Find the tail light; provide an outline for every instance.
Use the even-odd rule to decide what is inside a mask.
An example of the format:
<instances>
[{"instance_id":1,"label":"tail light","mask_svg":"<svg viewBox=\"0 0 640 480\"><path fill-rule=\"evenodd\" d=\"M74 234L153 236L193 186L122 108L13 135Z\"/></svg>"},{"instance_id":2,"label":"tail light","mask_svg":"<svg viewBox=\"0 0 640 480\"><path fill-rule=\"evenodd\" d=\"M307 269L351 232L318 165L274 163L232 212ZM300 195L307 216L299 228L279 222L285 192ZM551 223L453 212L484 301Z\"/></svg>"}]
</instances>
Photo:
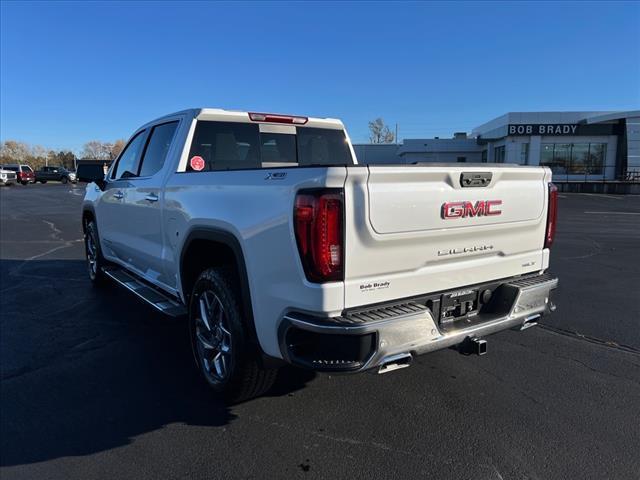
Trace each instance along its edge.
<instances>
[{"instance_id":1,"label":"tail light","mask_svg":"<svg viewBox=\"0 0 640 480\"><path fill-rule=\"evenodd\" d=\"M556 232L558 211L558 188L552 183L548 183L548 213L544 247L549 248L552 246Z\"/></svg>"},{"instance_id":2,"label":"tail light","mask_svg":"<svg viewBox=\"0 0 640 480\"><path fill-rule=\"evenodd\" d=\"M319 190L302 190L296 196L294 212L294 226L297 245L301 260L307 279L312 282L318 283L343 280L344 276L343 205L342 191L334 189L321 189Z\"/></svg>"}]
</instances>

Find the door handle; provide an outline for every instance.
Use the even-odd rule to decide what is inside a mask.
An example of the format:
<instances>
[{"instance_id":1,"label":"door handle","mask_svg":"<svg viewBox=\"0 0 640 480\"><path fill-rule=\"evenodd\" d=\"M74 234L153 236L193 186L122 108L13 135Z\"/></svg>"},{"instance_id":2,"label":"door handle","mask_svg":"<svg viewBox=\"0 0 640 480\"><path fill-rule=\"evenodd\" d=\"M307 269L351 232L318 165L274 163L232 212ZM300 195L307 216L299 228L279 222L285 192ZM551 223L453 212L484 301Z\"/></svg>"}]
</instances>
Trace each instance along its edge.
<instances>
[{"instance_id":1,"label":"door handle","mask_svg":"<svg viewBox=\"0 0 640 480\"><path fill-rule=\"evenodd\" d=\"M121 191L118 191L114 193L113 196L115 199L121 199L125 196L124 195Z\"/></svg>"},{"instance_id":2,"label":"door handle","mask_svg":"<svg viewBox=\"0 0 640 480\"><path fill-rule=\"evenodd\" d=\"M153 202L157 202L159 198L158 197L156 194L152 193L147 195L146 194L145 199L148 201Z\"/></svg>"}]
</instances>

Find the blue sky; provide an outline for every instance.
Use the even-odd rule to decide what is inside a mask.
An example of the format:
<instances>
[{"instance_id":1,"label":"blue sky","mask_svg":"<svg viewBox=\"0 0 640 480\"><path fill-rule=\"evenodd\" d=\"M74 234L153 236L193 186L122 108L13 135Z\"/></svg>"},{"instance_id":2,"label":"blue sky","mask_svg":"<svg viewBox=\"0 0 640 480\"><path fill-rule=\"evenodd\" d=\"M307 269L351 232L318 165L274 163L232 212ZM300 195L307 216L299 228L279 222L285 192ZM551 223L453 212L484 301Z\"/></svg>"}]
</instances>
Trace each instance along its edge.
<instances>
[{"instance_id":1,"label":"blue sky","mask_svg":"<svg viewBox=\"0 0 640 480\"><path fill-rule=\"evenodd\" d=\"M389 125L399 124L400 138L451 136L453 131L468 130L507 111L636 109L640 107L640 3L589 2L585 3L294 3L176 3L167 1L131 3L35 3L1 2L0 103L0 139L17 139L48 147L78 150L90 139L112 140L128 136L137 126L160 115L192 106L204 106L337 117L344 121L354 142L367 140L367 121L381 115Z\"/></svg>"}]
</instances>

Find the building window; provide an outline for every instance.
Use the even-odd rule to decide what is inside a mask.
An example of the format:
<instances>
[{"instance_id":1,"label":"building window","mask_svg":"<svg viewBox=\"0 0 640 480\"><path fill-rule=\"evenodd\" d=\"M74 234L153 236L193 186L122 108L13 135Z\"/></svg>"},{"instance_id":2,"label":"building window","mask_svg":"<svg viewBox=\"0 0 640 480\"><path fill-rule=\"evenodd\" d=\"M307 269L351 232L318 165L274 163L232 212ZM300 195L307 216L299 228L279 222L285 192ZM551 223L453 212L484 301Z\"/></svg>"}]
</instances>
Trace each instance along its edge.
<instances>
[{"instance_id":1,"label":"building window","mask_svg":"<svg viewBox=\"0 0 640 480\"><path fill-rule=\"evenodd\" d=\"M588 161L589 174L603 174L606 157L606 151L607 143L590 143L589 154L589 163Z\"/></svg>"},{"instance_id":2,"label":"building window","mask_svg":"<svg viewBox=\"0 0 640 480\"><path fill-rule=\"evenodd\" d=\"M461 157L457 157L457 161L458 163L462 163L466 162L466 157L462 156Z\"/></svg>"},{"instance_id":3,"label":"building window","mask_svg":"<svg viewBox=\"0 0 640 480\"><path fill-rule=\"evenodd\" d=\"M523 165L528 165L529 161L529 143L522 143L521 145L520 160L520 164Z\"/></svg>"},{"instance_id":4,"label":"building window","mask_svg":"<svg viewBox=\"0 0 640 480\"><path fill-rule=\"evenodd\" d=\"M554 144L543 144L541 149L540 160L540 165L544 165L548 166L555 172L553 164L554 148Z\"/></svg>"},{"instance_id":5,"label":"building window","mask_svg":"<svg viewBox=\"0 0 640 480\"><path fill-rule=\"evenodd\" d=\"M505 161L505 146L501 146L499 147L495 147L494 150L494 162L497 163L504 163Z\"/></svg>"},{"instance_id":6,"label":"building window","mask_svg":"<svg viewBox=\"0 0 640 480\"><path fill-rule=\"evenodd\" d=\"M540 164L545 165L550 167L554 173L565 174L579 174L602 175L604 163L606 156L606 143L580 143L568 144L543 144L541 152Z\"/></svg>"},{"instance_id":7,"label":"building window","mask_svg":"<svg viewBox=\"0 0 640 480\"><path fill-rule=\"evenodd\" d=\"M580 144L573 144L572 146L570 163L568 169L568 174L583 174L588 173L589 153L589 143L582 143Z\"/></svg>"},{"instance_id":8,"label":"building window","mask_svg":"<svg viewBox=\"0 0 640 480\"><path fill-rule=\"evenodd\" d=\"M571 144L566 144L555 144L554 149L554 162L559 173L567 173L567 170L570 164L571 156Z\"/></svg>"}]
</instances>

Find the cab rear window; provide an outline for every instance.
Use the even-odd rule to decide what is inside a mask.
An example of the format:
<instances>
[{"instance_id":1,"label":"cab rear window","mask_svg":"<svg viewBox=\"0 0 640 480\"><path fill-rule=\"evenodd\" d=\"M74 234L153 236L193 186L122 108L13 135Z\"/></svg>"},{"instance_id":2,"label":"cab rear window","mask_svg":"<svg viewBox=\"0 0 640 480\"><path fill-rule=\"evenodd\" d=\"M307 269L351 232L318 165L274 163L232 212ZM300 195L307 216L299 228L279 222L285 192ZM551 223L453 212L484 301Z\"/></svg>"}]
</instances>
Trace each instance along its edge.
<instances>
[{"instance_id":1,"label":"cab rear window","mask_svg":"<svg viewBox=\"0 0 640 480\"><path fill-rule=\"evenodd\" d=\"M342 130L302 127L296 127L296 134L261 132L258 124L231 122L199 121L196 126L187 164L186 171L215 171L269 168L293 166L316 166L349 165L353 163L345 134Z\"/></svg>"}]
</instances>

